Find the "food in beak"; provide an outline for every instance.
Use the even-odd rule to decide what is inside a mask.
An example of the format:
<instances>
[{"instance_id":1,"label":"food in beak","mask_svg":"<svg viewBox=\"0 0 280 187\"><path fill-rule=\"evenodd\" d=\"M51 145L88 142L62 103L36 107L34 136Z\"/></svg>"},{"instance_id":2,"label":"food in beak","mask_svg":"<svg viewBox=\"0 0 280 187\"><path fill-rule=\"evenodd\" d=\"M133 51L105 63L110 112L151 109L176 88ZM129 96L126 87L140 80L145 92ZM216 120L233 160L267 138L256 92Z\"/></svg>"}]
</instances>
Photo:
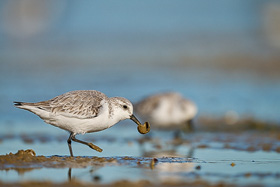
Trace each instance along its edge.
<instances>
[{"instance_id":1,"label":"food in beak","mask_svg":"<svg viewBox=\"0 0 280 187\"><path fill-rule=\"evenodd\" d=\"M146 122L142 125L137 118L133 115L131 115L130 119L134 121L138 126L137 128L139 133L144 134L148 133L150 130L150 124L147 122Z\"/></svg>"},{"instance_id":2,"label":"food in beak","mask_svg":"<svg viewBox=\"0 0 280 187\"><path fill-rule=\"evenodd\" d=\"M147 122L145 122L142 126L142 124L137 126L139 127L137 128L139 133L144 134L148 133L150 130L150 124Z\"/></svg>"}]
</instances>

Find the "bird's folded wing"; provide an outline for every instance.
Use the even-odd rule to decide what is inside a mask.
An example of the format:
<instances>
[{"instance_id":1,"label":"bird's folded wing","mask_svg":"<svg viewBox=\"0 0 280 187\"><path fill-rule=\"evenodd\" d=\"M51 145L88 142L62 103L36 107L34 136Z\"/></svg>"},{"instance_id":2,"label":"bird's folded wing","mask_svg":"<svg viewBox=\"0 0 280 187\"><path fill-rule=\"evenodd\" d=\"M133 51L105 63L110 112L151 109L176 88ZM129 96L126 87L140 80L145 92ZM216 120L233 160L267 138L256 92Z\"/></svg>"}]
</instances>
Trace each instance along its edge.
<instances>
[{"instance_id":1,"label":"bird's folded wing","mask_svg":"<svg viewBox=\"0 0 280 187\"><path fill-rule=\"evenodd\" d=\"M97 94L89 92L72 92L71 94L69 93L65 93L67 94L60 95L50 100L41 102L35 104L42 109L50 112L55 115L62 115L68 117L80 118L81 119L93 118L99 115L100 110L102 107L101 101L105 98Z\"/></svg>"}]
</instances>

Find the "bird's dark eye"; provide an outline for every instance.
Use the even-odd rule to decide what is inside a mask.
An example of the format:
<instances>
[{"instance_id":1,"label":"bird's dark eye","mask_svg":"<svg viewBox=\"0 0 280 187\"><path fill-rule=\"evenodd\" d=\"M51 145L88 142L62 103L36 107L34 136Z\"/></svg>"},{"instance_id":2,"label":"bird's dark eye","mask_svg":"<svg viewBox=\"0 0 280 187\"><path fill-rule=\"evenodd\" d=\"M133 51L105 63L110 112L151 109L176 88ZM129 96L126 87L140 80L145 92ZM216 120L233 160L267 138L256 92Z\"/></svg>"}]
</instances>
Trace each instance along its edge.
<instances>
[{"instance_id":1,"label":"bird's dark eye","mask_svg":"<svg viewBox=\"0 0 280 187\"><path fill-rule=\"evenodd\" d=\"M123 108L126 109L128 108L127 105L123 105Z\"/></svg>"}]
</instances>

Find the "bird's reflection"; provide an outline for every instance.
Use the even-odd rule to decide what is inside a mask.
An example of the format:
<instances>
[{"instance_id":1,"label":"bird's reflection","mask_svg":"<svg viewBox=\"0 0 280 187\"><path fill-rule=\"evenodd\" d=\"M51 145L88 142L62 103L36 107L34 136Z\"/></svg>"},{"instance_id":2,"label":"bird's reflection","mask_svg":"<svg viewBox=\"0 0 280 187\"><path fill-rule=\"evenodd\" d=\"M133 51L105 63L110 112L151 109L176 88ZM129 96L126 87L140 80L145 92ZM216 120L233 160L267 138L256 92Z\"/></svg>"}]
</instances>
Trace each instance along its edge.
<instances>
[{"instance_id":1,"label":"bird's reflection","mask_svg":"<svg viewBox=\"0 0 280 187\"><path fill-rule=\"evenodd\" d=\"M87 170L79 174L84 177L84 176L88 176L88 173L92 179L92 181L97 182L99 182L101 179L102 178L98 175L96 175L96 171L101 167L93 167L88 170L88 168ZM72 176L72 170L71 166L68 170L68 174L67 172L68 177L68 181L70 182L76 179L75 178L75 177Z\"/></svg>"},{"instance_id":2,"label":"bird's reflection","mask_svg":"<svg viewBox=\"0 0 280 187\"><path fill-rule=\"evenodd\" d=\"M169 135L168 133L167 135L165 131L158 131L159 134L155 134L151 133L150 136L147 136L138 140L139 144L140 151L143 157L154 157L158 158L163 157L174 157L189 158L193 158L195 149L191 142L188 141L185 137L186 134L181 131L175 131L177 130L173 131L169 131ZM167 138L171 136L173 138Z\"/></svg>"},{"instance_id":3,"label":"bird's reflection","mask_svg":"<svg viewBox=\"0 0 280 187\"><path fill-rule=\"evenodd\" d=\"M71 182L72 178L72 170L71 166L68 170L68 181Z\"/></svg>"}]
</instances>

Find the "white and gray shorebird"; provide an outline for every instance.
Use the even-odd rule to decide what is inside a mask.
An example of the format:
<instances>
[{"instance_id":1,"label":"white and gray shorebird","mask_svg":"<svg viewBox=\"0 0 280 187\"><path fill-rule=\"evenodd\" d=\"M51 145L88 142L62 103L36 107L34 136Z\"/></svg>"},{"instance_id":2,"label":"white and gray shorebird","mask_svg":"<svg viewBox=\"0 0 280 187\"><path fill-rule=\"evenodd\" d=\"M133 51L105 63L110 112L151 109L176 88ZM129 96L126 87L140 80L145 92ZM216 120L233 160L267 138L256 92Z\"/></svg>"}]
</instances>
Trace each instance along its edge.
<instances>
[{"instance_id":1,"label":"white and gray shorebird","mask_svg":"<svg viewBox=\"0 0 280 187\"><path fill-rule=\"evenodd\" d=\"M37 115L47 123L70 132L70 135L67 141L71 157L73 154L71 144L72 140L76 142L84 144L97 151L102 153L102 149L95 145L94 144L82 141L75 138L76 134L82 134L100 131L111 127L122 120L129 119L133 120L138 126L138 131L143 134L148 133L150 129L150 125L147 121L142 125L139 121L133 114L133 105L129 100L121 97L108 97L104 94L98 91L92 90L81 90L77 91L71 91L48 100L35 103L19 102L14 102L16 107L27 110Z\"/></svg>"},{"instance_id":2,"label":"white and gray shorebird","mask_svg":"<svg viewBox=\"0 0 280 187\"><path fill-rule=\"evenodd\" d=\"M160 93L149 96L136 103L135 108L136 114L140 116L142 119L147 120L152 123L154 127L172 128L184 125L185 123L191 131L193 127L192 122L193 119L197 113L197 108L194 102L190 100L183 97L180 93L174 92L163 92L165 93Z\"/></svg>"}]
</instances>

